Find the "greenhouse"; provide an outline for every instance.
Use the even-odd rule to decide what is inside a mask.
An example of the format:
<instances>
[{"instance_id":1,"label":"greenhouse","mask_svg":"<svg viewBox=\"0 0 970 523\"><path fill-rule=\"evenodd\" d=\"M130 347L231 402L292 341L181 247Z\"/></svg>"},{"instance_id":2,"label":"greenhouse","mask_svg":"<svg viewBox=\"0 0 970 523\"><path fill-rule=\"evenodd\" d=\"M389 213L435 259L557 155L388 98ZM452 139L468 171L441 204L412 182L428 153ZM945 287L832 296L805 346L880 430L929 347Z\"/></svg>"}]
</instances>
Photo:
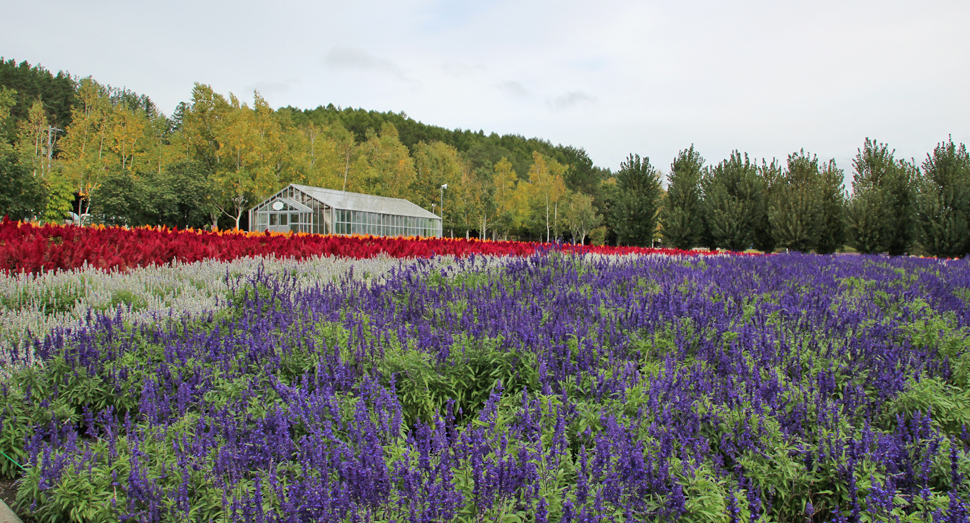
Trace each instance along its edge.
<instances>
[{"instance_id":1,"label":"greenhouse","mask_svg":"<svg viewBox=\"0 0 970 523\"><path fill-rule=\"evenodd\" d=\"M380 236L407 236L440 237L442 230L442 218L407 200L334 190L295 184L291 184L249 210L250 231L297 232L320 234L354 234Z\"/></svg>"}]
</instances>

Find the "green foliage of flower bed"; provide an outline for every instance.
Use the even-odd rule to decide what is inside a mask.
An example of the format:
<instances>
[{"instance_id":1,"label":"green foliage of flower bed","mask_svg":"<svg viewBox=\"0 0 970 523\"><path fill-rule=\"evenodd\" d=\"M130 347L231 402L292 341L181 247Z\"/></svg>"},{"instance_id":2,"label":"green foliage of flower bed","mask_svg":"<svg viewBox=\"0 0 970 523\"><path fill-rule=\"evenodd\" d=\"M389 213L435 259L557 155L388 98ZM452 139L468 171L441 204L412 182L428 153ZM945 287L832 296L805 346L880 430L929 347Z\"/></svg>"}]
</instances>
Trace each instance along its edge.
<instances>
[{"instance_id":1,"label":"green foliage of flower bed","mask_svg":"<svg viewBox=\"0 0 970 523\"><path fill-rule=\"evenodd\" d=\"M26 473L5 459L0 474L20 478L18 508L40 521L94 521L130 518L141 521L580 521L597 517L618 521L956 521L968 515L970 463L970 311L960 295L970 281L968 263L867 257L673 258L603 258L548 254L491 266L472 259L445 267L401 269L377 284L346 278L306 288L290 274L261 273L233 284L222 312L165 324L123 322L117 315L96 317L86 328L41 344L42 365L19 368L0 388L0 449L26 466Z\"/></svg>"}]
</instances>

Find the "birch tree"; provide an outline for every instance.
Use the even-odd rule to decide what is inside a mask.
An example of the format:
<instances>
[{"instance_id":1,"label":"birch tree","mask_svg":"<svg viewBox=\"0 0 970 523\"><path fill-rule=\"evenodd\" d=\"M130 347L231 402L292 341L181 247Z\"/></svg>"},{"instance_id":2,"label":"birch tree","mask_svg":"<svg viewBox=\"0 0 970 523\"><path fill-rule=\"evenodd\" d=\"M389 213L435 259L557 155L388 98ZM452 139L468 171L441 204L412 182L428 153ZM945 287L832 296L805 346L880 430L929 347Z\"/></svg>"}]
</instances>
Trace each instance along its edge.
<instances>
[{"instance_id":1,"label":"birch tree","mask_svg":"<svg viewBox=\"0 0 970 523\"><path fill-rule=\"evenodd\" d=\"M566 189L563 175L566 170L565 166L552 159L547 158L539 152L533 152L533 163L529 171L529 185L535 207L541 210L541 219L544 223L546 231L546 242L550 242L553 228L557 226L558 218L558 204L565 197Z\"/></svg>"},{"instance_id":2,"label":"birch tree","mask_svg":"<svg viewBox=\"0 0 970 523\"><path fill-rule=\"evenodd\" d=\"M77 96L77 103L73 109L71 123L66 130L66 136L62 142L62 151L60 157L63 162L64 173L66 178L80 195L84 206L82 214L90 213L92 192L96 189L107 172L108 154L108 121L110 117L111 107L108 89L88 77L80 81Z\"/></svg>"}]
</instances>

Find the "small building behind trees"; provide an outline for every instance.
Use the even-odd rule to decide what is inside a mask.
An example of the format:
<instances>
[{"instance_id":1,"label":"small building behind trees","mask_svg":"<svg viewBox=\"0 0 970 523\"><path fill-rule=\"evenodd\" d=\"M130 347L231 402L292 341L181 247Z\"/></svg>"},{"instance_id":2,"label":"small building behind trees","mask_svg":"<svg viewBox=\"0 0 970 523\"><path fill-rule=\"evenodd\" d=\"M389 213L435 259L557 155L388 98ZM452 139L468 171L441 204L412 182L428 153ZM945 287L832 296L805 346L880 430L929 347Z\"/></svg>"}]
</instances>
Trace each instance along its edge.
<instances>
[{"instance_id":1,"label":"small building behind trees","mask_svg":"<svg viewBox=\"0 0 970 523\"><path fill-rule=\"evenodd\" d=\"M320 234L355 234L379 236L407 236L440 237L442 233L442 218L407 200L348 192L296 184L291 184L251 209L249 213L250 231L297 232Z\"/></svg>"}]
</instances>

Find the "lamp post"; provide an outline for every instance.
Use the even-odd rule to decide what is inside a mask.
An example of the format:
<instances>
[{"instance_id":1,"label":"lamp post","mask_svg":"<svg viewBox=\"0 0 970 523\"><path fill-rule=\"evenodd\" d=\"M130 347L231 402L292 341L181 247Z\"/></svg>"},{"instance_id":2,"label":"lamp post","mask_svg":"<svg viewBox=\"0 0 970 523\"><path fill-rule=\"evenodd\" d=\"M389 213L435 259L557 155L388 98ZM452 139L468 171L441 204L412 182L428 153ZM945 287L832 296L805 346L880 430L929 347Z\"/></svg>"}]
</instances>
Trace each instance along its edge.
<instances>
[{"instance_id":1,"label":"lamp post","mask_svg":"<svg viewBox=\"0 0 970 523\"><path fill-rule=\"evenodd\" d=\"M444 210L443 203L443 191L447 188L447 184L442 184L440 187L440 206L441 220L441 224L442 228L441 235L443 238L443 208Z\"/></svg>"}]
</instances>

